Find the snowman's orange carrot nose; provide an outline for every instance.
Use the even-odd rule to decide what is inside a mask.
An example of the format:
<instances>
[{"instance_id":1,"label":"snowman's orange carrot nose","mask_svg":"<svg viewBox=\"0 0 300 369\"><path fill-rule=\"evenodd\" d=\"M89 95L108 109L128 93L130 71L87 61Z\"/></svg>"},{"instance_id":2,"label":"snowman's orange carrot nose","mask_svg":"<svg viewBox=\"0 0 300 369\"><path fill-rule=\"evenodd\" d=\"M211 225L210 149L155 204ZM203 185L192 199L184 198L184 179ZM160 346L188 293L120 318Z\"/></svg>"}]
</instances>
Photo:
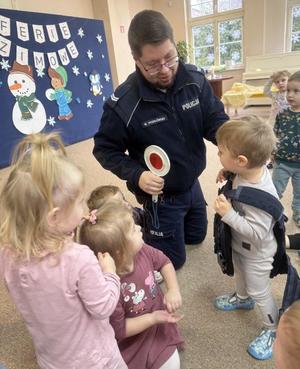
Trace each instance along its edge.
<instances>
[{"instance_id":1,"label":"snowman's orange carrot nose","mask_svg":"<svg viewBox=\"0 0 300 369\"><path fill-rule=\"evenodd\" d=\"M10 86L9 87L10 90L17 90L21 88L23 86L19 83L16 83Z\"/></svg>"}]
</instances>

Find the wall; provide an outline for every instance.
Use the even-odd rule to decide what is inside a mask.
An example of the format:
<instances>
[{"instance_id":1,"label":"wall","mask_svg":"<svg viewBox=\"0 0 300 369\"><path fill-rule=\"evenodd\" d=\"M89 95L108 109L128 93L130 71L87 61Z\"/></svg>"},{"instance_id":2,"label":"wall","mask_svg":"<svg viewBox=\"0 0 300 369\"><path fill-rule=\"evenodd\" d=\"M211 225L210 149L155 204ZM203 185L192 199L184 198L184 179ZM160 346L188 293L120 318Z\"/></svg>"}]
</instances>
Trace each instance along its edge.
<instances>
[{"instance_id":1,"label":"wall","mask_svg":"<svg viewBox=\"0 0 300 369\"><path fill-rule=\"evenodd\" d=\"M113 85L116 87L125 80L130 73L134 71L135 66L128 43L127 35L130 22L133 16L138 12L144 9L152 9L152 0L146 0L92 0L95 16L96 18L104 20L110 59L113 78Z\"/></svg>"},{"instance_id":2,"label":"wall","mask_svg":"<svg viewBox=\"0 0 300 369\"><path fill-rule=\"evenodd\" d=\"M151 0L129 0L128 3L129 9L130 19L137 13L143 10L148 9L152 9L153 7L153 1Z\"/></svg>"},{"instance_id":3,"label":"wall","mask_svg":"<svg viewBox=\"0 0 300 369\"><path fill-rule=\"evenodd\" d=\"M128 74L134 71L134 63L130 51L128 44L127 37L128 29L130 21L130 16L129 11L128 0L122 0L121 2L118 0L109 0L108 3L109 10L110 20L112 31L113 42L113 46L117 68L117 77L119 85L127 78Z\"/></svg>"},{"instance_id":4,"label":"wall","mask_svg":"<svg viewBox=\"0 0 300 369\"><path fill-rule=\"evenodd\" d=\"M42 0L38 1L34 0L0 0L0 7L18 10L24 11L28 11L44 13L49 13L61 15L82 17L85 18L94 18L94 15L92 3L90 0L63 0L65 1L57 0L52 0L48 1Z\"/></svg>"},{"instance_id":5,"label":"wall","mask_svg":"<svg viewBox=\"0 0 300 369\"><path fill-rule=\"evenodd\" d=\"M165 17L169 20L173 28L174 32L174 36L176 41L187 40L188 36L186 21L187 21L186 14L186 0L168 0L170 1L153 0L153 9L154 9L163 13Z\"/></svg>"},{"instance_id":6,"label":"wall","mask_svg":"<svg viewBox=\"0 0 300 369\"><path fill-rule=\"evenodd\" d=\"M151 8L162 12L168 19L173 27L176 40L188 40L186 21L187 16L186 5L186 0L70 0L55 0L47 1L25 0L0 0L0 6L9 7L13 5L15 9L22 10L69 15L91 18L102 19L105 27L111 65L114 87L126 79L127 75L134 70L134 64L127 41L127 33L130 21L135 14L141 10ZM276 53L285 51L286 29L286 12L288 0L244 0L244 56L260 55ZM241 80L243 69L230 72L235 78L225 83L226 89L234 80Z\"/></svg>"},{"instance_id":7,"label":"wall","mask_svg":"<svg viewBox=\"0 0 300 369\"><path fill-rule=\"evenodd\" d=\"M111 69L113 85L115 88L118 84L118 70L115 57L112 29L110 21L109 7L107 1L92 0L92 2L94 13L94 19L102 19L104 23L105 32L107 41L108 52L109 56Z\"/></svg>"},{"instance_id":8,"label":"wall","mask_svg":"<svg viewBox=\"0 0 300 369\"><path fill-rule=\"evenodd\" d=\"M244 0L244 31L245 51L245 55L251 56L285 52L287 4L287 0Z\"/></svg>"},{"instance_id":9,"label":"wall","mask_svg":"<svg viewBox=\"0 0 300 369\"><path fill-rule=\"evenodd\" d=\"M263 54L280 53L285 51L286 29L287 5L287 0L264 0L265 6L264 17L265 43L263 46Z\"/></svg>"}]
</instances>

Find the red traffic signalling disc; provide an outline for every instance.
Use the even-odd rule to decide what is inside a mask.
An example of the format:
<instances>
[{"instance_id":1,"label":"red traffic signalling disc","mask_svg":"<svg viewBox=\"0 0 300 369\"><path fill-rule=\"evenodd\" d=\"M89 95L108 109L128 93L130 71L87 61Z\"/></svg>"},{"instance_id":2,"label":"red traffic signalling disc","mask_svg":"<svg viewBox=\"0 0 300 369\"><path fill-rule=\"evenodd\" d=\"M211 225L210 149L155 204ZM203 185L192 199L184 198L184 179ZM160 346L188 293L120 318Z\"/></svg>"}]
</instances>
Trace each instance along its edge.
<instances>
[{"instance_id":1,"label":"red traffic signalling disc","mask_svg":"<svg viewBox=\"0 0 300 369\"><path fill-rule=\"evenodd\" d=\"M162 159L159 155L155 153L151 153L149 157L149 160L152 166L153 167L158 170L161 170L163 167L163 163Z\"/></svg>"},{"instance_id":2,"label":"red traffic signalling disc","mask_svg":"<svg viewBox=\"0 0 300 369\"><path fill-rule=\"evenodd\" d=\"M145 150L144 155L144 159L147 166L150 171L155 174L159 176L164 176L169 172L170 168L170 162L168 156L164 150L158 146L154 145L149 145Z\"/></svg>"}]
</instances>

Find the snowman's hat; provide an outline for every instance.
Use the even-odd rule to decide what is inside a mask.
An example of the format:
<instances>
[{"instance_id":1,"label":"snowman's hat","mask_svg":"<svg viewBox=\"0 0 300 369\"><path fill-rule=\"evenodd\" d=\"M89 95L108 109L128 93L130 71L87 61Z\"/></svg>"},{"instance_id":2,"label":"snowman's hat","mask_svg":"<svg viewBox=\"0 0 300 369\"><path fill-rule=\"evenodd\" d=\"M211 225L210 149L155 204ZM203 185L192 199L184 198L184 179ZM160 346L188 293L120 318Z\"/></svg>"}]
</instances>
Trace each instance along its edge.
<instances>
[{"instance_id":1,"label":"snowman's hat","mask_svg":"<svg viewBox=\"0 0 300 369\"><path fill-rule=\"evenodd\" d=\"M12 69L10 70L10 74L17 73L22 73L28 76L33 80L33 74L32 67L29 65L23 65L18 63L18 62L15 61L14 60Z\"/></svg>"}]
</instances>

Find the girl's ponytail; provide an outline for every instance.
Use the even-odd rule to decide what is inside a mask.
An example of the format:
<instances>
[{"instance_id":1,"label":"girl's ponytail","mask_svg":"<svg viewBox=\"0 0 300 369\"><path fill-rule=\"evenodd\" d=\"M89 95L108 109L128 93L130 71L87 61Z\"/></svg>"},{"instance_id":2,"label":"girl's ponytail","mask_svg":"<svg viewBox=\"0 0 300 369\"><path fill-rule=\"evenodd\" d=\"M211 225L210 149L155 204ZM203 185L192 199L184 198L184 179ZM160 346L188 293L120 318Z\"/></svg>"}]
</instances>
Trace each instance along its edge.
<instances>
[{"instance_id":1,"label":"girl's ponytail","mask_svg":"<svg viewBox=\"0 0 300 369\"><path fill-rule=\"evenodd\" d=\"M47 221L47 216L54 207L67 208L73 204L74 200L83 187L83 177L81 171L72 163L68 160L64 146L58 133L49 134L34 134L26 136L17 146L14 152L12 163L12 169L0 196L0 244L12 249L17 255L29 259L33 257L42 257L45 253L56 252L63 248L65 236L50 228Z\"/></svg>"}]
</instances>

